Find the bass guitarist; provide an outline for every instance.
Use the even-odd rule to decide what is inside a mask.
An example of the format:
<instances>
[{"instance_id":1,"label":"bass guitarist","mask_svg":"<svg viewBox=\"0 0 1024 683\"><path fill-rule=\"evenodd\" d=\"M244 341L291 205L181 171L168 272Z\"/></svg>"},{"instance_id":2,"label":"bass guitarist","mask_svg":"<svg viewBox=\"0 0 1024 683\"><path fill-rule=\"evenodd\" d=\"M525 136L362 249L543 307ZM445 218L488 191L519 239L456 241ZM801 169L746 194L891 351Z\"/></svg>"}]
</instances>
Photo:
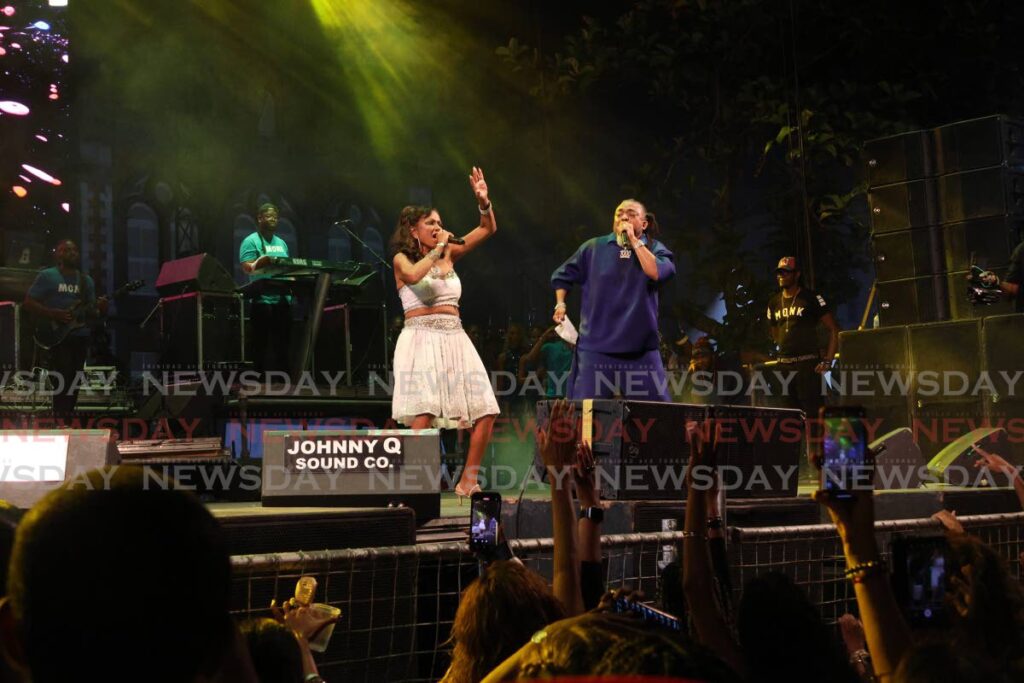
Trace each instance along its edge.
<instances>
[{"instance_id":1,"label":"bass guitarist","mask_svg":"<svg viewBox=\"0 0 1024 683\"><path fill-rule=\"evenodd\" d=\"M72 327L79 319L105 315L107 310L106 298L96 299L94 281L90 276L81 272L79 247L71 240L64 240L55 247L56 266L40 271L25 297L24 308L40 322L52 321ZM48 350L37 348L43 353L36 363L53 375L51 385L54 389L53 404L54 419L68 422L74 414L79 384L76 377L83 368L89 344L89 327L84 325L70 331L64 339Z\"/></svg>"}]
</instances>

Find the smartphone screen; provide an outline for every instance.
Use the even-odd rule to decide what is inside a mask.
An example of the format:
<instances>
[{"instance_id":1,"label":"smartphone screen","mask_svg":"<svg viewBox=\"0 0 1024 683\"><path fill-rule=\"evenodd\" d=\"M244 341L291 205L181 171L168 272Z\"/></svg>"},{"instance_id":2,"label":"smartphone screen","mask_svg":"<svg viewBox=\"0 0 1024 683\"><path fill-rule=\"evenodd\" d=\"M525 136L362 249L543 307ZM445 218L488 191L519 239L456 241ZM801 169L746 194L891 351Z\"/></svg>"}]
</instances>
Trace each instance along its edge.
<instances>
[{"instance_id":1,"label":"smartphone screen","mask_svg":"<svg viewBox=\"0 0 1024 683\"><path fill-rule=\"evenodd\" d=\"M914 627L943 625L947 615L946 596L948 587L947 574L951 567L948 541L944 535L924 536L897 536L893 538L892 551L894 590L908 620Z\"/></svg>"},{"instance_id":2,"label":"smartphone screen","mask_svg":"<svg viewBox=\"0 0 1024 683\"><path fill-rule=\"evenodd\" d=\"M855 489L872 488L870 455L868 452L866 431L863 421L864 413L862 408L850 407L827 407L822 410L823 424L823 442L821 479L821 488L832 496L840 498L849 497Z\"/></svg>"},{"instance_id":3,"label":"smartphone screen","mask_svg":"<svg viewBox=\"0 0 1024 683\"><path fill-rule=\"evenodd\" d=\"M493 492L477 492L472 495L470 514L470 546L473 551L484 551L495 548L498 543L498 524L500 519L501 497L499 493Z\"/></svg>"}]
</instances>

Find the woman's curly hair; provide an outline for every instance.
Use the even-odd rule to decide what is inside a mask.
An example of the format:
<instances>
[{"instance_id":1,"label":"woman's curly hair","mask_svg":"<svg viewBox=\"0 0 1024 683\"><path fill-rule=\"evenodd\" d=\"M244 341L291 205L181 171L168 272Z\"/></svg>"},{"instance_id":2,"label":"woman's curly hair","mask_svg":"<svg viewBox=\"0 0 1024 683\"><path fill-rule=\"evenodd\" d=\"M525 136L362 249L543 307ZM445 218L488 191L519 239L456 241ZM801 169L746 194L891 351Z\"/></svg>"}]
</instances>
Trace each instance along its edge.
<instances>
[{"instance_id":1,"label":"woman's curly hair","mask_svg":"<svg viewBox=\"0 0 1024 683\"><path fill-rule=\"evenodd\" d=\"M691 678L713 682L729 682L737 680L735 674L709 651L681 634L643 622L635 616L595 611L561 621L547 628L544 637L534 637L535 646L523 651L518 667L518 680L571 676L620 676L631 675Z\"/></svg>"},{"instance_id":2,"label":"woman's curly hair","mask_svg":"<svg viewBox=\"0 0 1024 683\"><path fill-rule=\"evenodd\" d=\"M481 576L470 584L463 592L452 628L450 642L454 644L451 665L444 679L444 683L475 683L483 678L495 667L522 647L535 632L564 617L564 610L543 578L518 562L510 561L498 561L489 565Z\"/></svg>"},{"instance_id":3,"label":"woman's curly hair","mask_svg":"<svg viewBox=\"0 0 1024 683\"><path fill-rule=\"evenodd\" d=\"M413 263L422 258L418 242L411 233L411 229L423 218L435 210L433 207L418 205L410 205L403 208L400 213L397 225L389 241L389 251L392 258L399 253L405 254Z\"/></svg>"}]
</instances>

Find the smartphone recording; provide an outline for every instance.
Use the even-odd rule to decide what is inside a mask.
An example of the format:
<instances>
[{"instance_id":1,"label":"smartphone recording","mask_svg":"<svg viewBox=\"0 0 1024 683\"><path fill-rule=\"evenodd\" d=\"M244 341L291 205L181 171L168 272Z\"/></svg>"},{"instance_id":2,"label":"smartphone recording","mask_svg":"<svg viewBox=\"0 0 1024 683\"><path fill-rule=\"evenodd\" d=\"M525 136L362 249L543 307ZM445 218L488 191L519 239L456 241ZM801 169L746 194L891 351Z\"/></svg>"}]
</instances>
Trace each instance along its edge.
<instances>
[{"instance_id":1,"label":"smartphone recording","mask_svg":"<svg viewBox=\"0 0 1024 683\"><path fill-rule=\"evenodd\" d=\"M952 567L949 544L945 534L910 535L894 535L892 542L892 559L894 592L909 623L915 627L943 626L948 616L946 595L949 589L948 575Z\"/></svg>"},{"instance_id":2,"label":"smartphone recording","mask_svg":"<svg viewBox=\"0 0 1024 683\"><path fill-rule=\"evenodd\" d=\"M495 548L498 544L498 524L500 520L501 500L500 494L495 492L475 492L471 499L470 522L470 547L474 552L485 551Z\"/></svg>"},{"instance_id":3,"label":"smartphone recording","mask_svg":"<svg viewBox=\"0 0 1024 683\"><path fill-rule=\"evenodd\" d=\"M867 446L867 438L863 407L827 407L822 410L823 437L821 467L821 489L834 498L850 498L855 490L872 489L872 458Z\"/></svg>"}]
</instances>

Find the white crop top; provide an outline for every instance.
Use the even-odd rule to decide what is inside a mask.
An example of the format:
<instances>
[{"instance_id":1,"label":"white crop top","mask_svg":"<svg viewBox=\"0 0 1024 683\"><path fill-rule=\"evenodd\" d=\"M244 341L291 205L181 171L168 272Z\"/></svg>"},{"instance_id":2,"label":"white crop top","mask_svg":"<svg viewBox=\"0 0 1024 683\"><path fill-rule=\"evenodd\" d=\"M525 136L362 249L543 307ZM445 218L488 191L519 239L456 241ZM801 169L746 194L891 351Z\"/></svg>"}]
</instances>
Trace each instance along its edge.
<instances>
[{"instance_id":1,"label":"white crop top","mask_svg":"<svg viewBox=\"0 0 1024 683\"><path fill-rule=\"evenodd\" d=\"M420 281L412 285L406 284L401 287L398 292L405 312L420 308L446 305L458 306L462 291L460 279L453 269L442 276L438 267L434 266Z\"/></svg>"}]
</instances>

